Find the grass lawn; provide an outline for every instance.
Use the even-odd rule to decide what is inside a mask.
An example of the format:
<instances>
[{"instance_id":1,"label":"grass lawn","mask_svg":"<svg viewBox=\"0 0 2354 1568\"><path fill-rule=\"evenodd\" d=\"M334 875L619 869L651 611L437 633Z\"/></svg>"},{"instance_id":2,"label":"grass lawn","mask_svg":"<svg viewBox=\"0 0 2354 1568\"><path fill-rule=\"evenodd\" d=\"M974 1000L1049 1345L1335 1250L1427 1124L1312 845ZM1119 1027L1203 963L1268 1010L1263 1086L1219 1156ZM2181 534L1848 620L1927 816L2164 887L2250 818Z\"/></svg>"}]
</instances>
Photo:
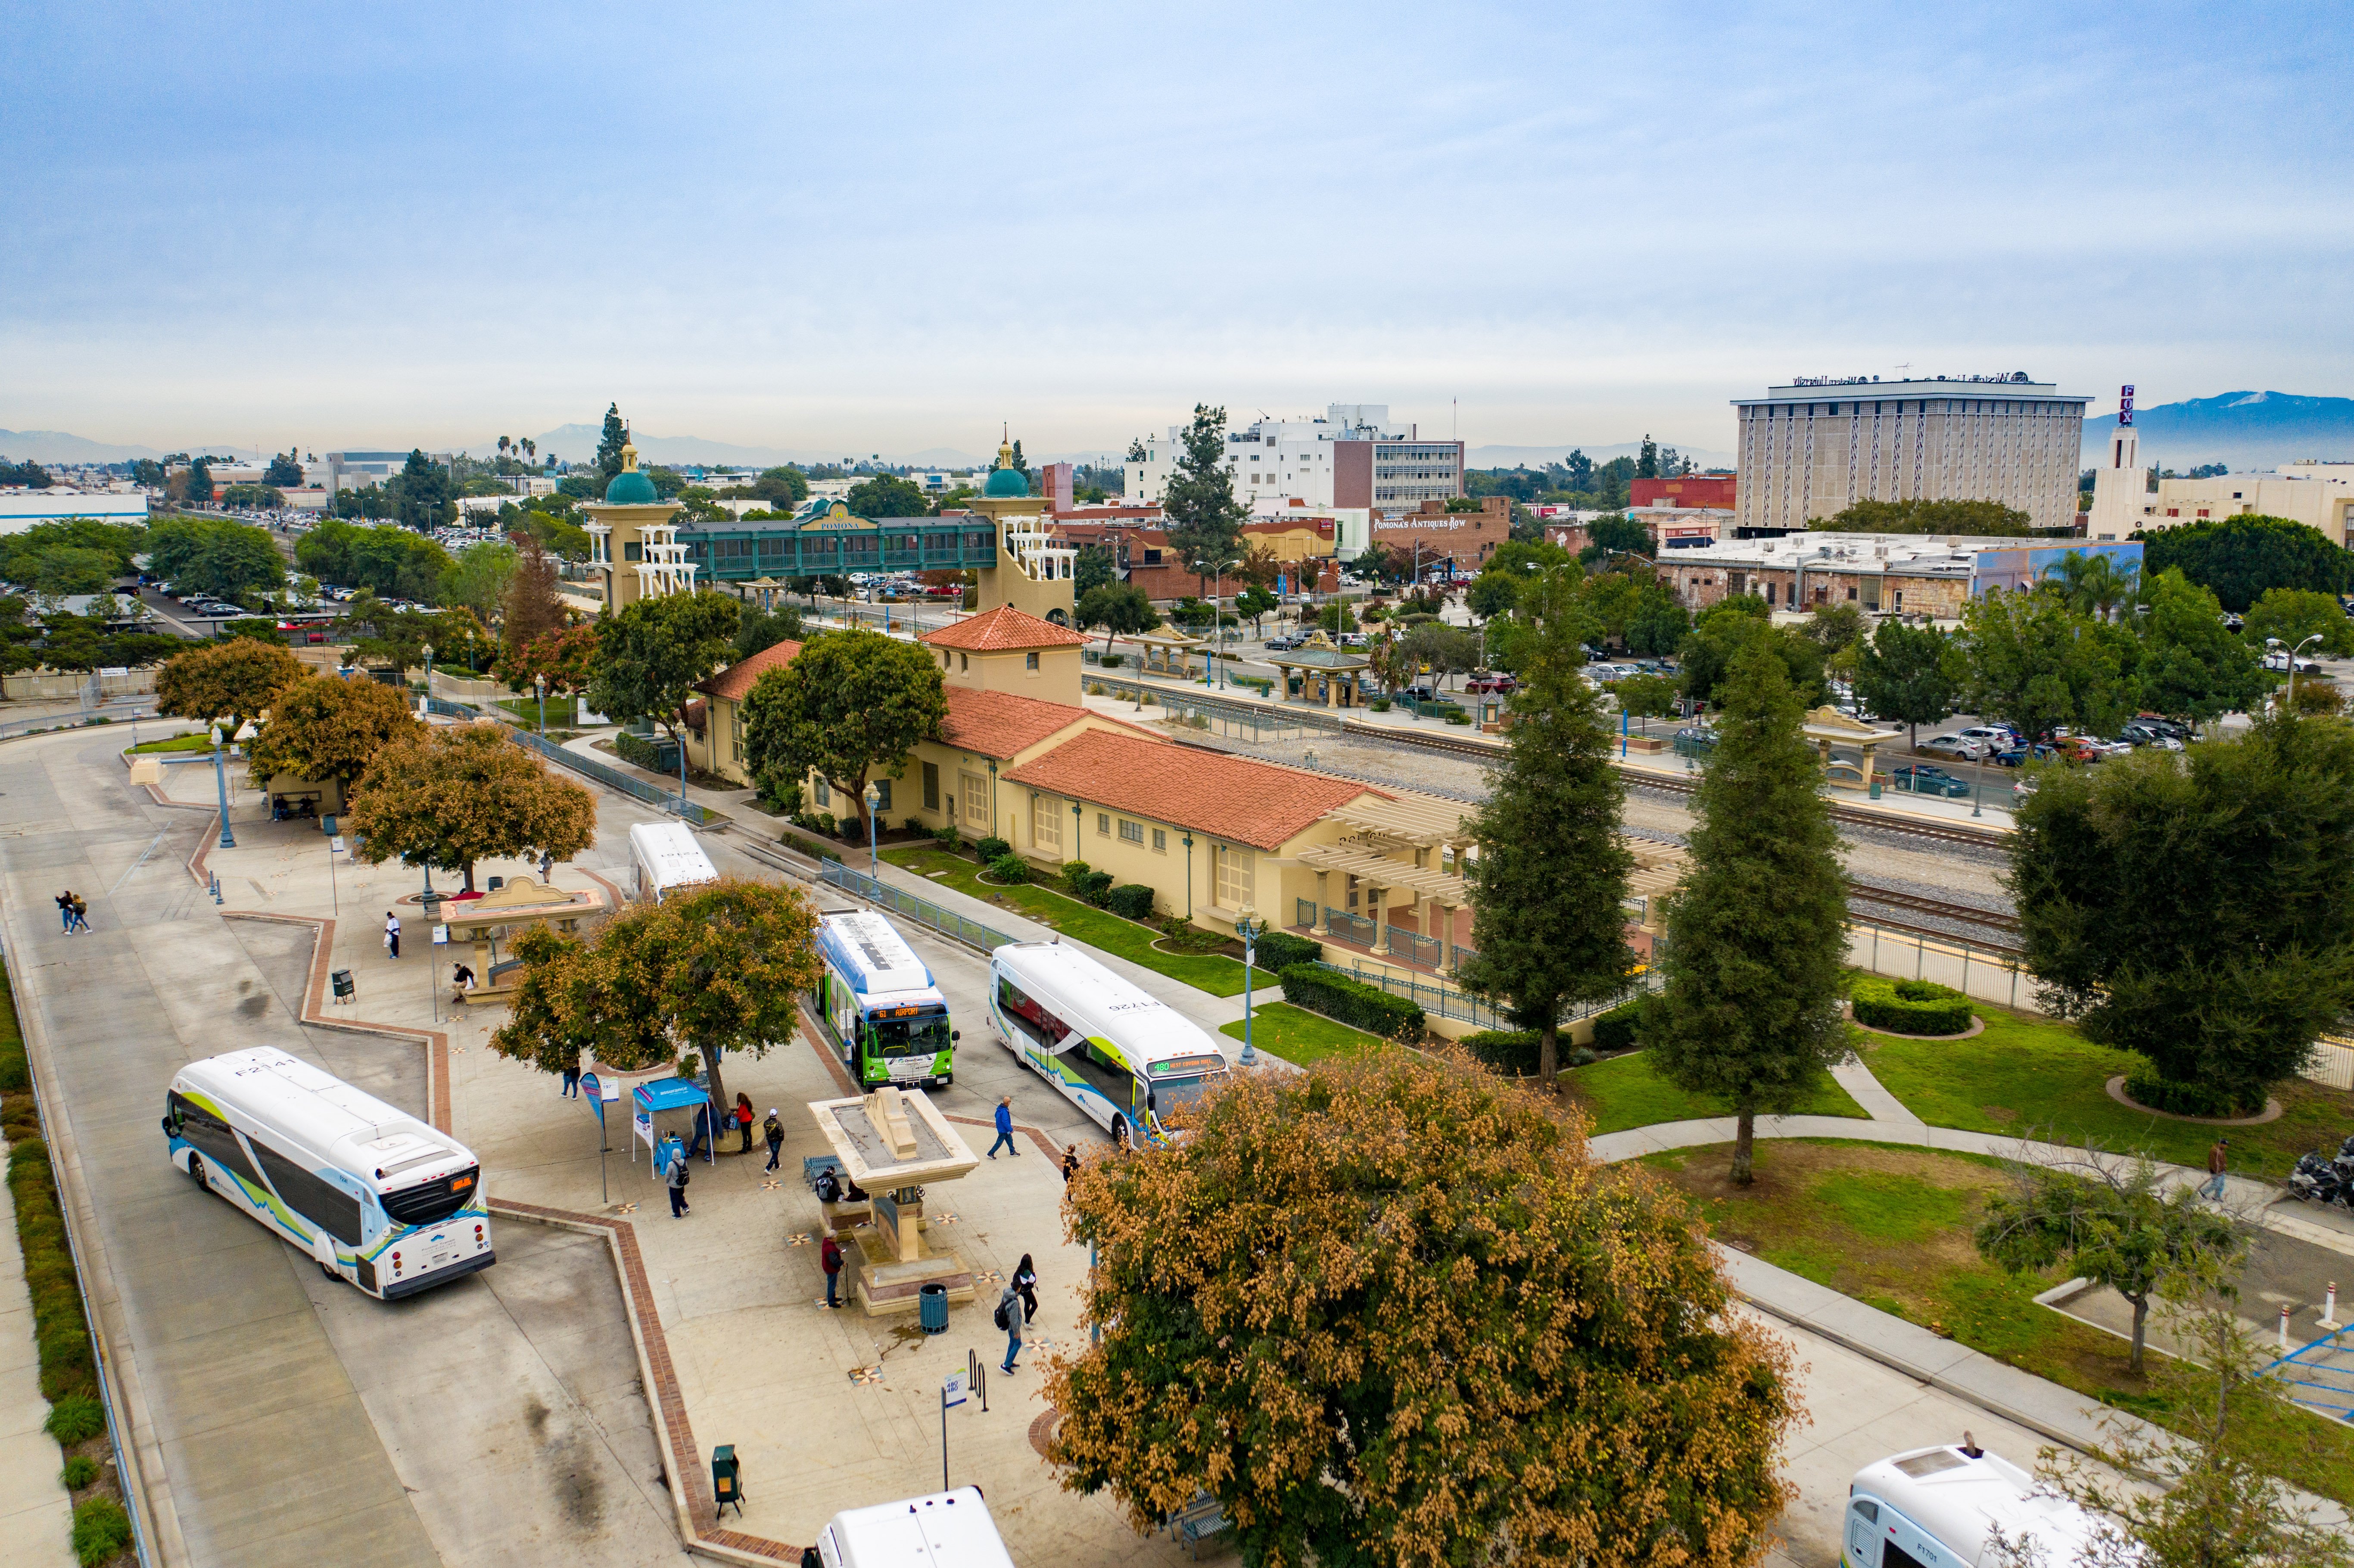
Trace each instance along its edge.
<instances>
[{"instance_id":1,"label":"grass lawn","mask_svg":"<svg viewBox=\"0 0 2354 1568\"><path fill-rule=\"evenodd\" d=\"M2176 1424L2178 1412L2205 1407L2191 1370L2152 1353L2143 1378L2129 1372L2126 1340L2032 1303L2059 1276L2010 1276L1980 1259L1970 1236L1986 1198L2005 1183L2000 1162L1982 1157L1809 1139L1759 1142L1752 1187L1729 1184L1730 1144L1647 1157L1642 1162L1694 1198L1717 1239L1800 1276L1945 1335L2013 1366L2164 1424ZM2246 1430L2258 1463L2296 1484L2342 1501L2354 1501L2354 1431L2293 1407L2248 1405L2254 1413Z\"/></svg>"},{"instance_id":2,"label":"grass lawn","mask_svg":"<svg viewBox=\"0 0 2354 1568\"><path fill-rule=\"evenodd\" d=\"M1910 1041L1861 1033L1861 1055L1876 1077L1908 1107L1934 1125L2073 1142L2091 1137L2110 1150L2141 1151L2168 1161L2203 1170L2206 1151L2220 1130L2209 1125L2161 1118L2118 1103L2105 1093L2107 1079L2127 1071L2136 1058L2087 1043L2068 1024L2022 1016L1981 1003L1976 1009L1987 1026L1979 1035L1960 1041ZM2354 1121L2354 1096L2298 1078L2274 1086L2285 1114L2274 1123L2221 1129L2231 1141L2233 1170L2243 1173L2284 1179L2299 1154L2317 1149L2334 1150Z\"/></svg>"},{"instance_id":3,"label":"grass lawn","mask_svg":"<svg viewBox=\"0 0 2354 1568\"><path fill-rule=\"evenodd\" d=\"M1325 1058L1352 1055L1386 1044L1378 1037L1285 1002L1254 1005L1252 1041L1255 1049L1267 1052L1303 1068ZM1240 1020L1221 1026L1221 1033L1237 1041L1243 1039L1244 1026Z\"/></svg>"},{"instance_id":4,"label":"grass lawn","mask_svg":"<svg viewBox=\"0 0 2354 1568\"><path fill-rule=\"evenodd\" d=\"M1239 995L1245 987L1245 965L1235 959L1216 955L1182 955L1164 952L1151 946L1159 932L1034 884L1005 888L980 881L976 863L932 845L883 851L882 858L925 877L944 871L936 880L969 895L1002 906L1080 941L1218 996ZM1257 985L1278 984L1271 971L1261 970Z\"/></svg>"},{"instance_id":5,"label":"grass lawn","mask_svg":"<svg viewBox=\"0 0 2354 1568\"><path fill-rule=\"evenodd\" d=\"M210 750L210 741L207 733L199 732L162 740L148 741L125 748L126 752L134 755L154 753Z\"/></svg>"},{"instance_id":6,"label":"grass lawn","mask_svg":"<svg viewBox=\"0 0 2354 1568\"><path fill-rule=\"evenodd\" d=\"M1660 1123L1731 1115L1730 1105L1717 1097L1691 1095L1673 1086L1651 1069L1645 1053L1638 1051L1563 1073L1572 1098L1596 1119L1592 1131L1596 1135ZM1796 1113L1868 1119L1862 1107L1837 1084L1827 1080L1823 1091L1796 1107Z\"/></svg>"}]
</instances>

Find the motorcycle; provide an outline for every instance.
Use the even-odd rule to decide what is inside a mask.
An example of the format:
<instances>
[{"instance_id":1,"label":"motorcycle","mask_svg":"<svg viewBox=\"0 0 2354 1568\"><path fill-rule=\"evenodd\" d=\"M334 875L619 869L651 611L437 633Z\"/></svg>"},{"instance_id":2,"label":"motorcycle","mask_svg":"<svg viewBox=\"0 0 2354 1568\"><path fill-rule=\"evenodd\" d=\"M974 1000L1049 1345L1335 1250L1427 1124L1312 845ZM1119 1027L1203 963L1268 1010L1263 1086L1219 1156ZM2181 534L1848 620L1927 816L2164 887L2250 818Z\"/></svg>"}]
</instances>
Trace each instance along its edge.
<instances>
[{"instance_id":1,"label":"motorcycle","mask_svg":"<svg viewBox=\"0 0 2354 1568\"><path fill-rule=\"evenodd\" d=\"M2300 1157L2285 1183L2287 1195L2301 1201L2354 1210L2354 1136L2344 1140L2334 1159L2317 1151Z\"/></svg>"}]
</instances>

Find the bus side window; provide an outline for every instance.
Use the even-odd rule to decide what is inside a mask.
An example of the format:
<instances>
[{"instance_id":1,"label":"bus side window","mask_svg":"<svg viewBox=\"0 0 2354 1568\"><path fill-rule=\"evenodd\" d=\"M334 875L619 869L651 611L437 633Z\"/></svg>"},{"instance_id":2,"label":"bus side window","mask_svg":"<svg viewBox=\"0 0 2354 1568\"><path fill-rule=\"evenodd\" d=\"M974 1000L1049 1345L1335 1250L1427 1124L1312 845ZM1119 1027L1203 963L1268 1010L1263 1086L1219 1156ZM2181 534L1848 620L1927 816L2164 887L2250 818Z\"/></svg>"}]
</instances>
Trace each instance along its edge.
<instances>
[{"instance_id":1,"label":"bus side window","mask_svg":"<svg viewBox=\"0 0 2354 1568\"><path fill-rule=\"evenodd\" d=\"M233 1173L255 1188L262 1185L260 1175L249 1162L228 1124L201 1106L175 1093L172 1097L172 1107L181 1125L181 1134L207 1160L226 1172Z\"/></svg>"},{"instance_id":2,"label":"bus side window","mask_svg":"<svg viewBox=\"0 0 2354 1568\"><path fill-rule=\"evenodd\" d=\"M356 1246L363 1237L360 1200L313 1173L306 1166L257 1139L250 1140L273 1189L291 1209L321 1226L347 1246Z\"/></svg>"}]
</instances>

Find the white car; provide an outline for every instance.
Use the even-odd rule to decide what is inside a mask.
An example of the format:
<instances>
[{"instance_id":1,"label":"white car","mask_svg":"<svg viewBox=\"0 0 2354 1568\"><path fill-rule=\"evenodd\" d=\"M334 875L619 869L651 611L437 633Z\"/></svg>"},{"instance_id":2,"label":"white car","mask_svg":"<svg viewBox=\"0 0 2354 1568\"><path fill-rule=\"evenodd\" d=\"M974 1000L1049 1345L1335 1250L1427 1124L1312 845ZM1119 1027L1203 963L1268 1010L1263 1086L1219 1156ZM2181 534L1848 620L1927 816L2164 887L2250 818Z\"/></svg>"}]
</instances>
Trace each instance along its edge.
<instances>
[{"instance_id":1,"label":"white car","mask_svg":"<svg viewBox=\"0 0 2354 1568\"><path fill-rule=\"evenodd\" d=\"M1990 753L2007 749L2015 742L2010 731L1991 726L1970 726L1954 733L1959 737L1977 741Z\"/></svg>"},{"instance_id":2,"label":"white car","mask_svg":"<svg viewBox=\"0 0 2354 1568\"><path fill-rule=\"evenodd\" d=\"M2291 655L2285 652L2276 650L2266 653L2262 660L2263 668L2275 672L2289 672L2292 664ZM2319 673L2320 665L2313 661L2297 657L2294 662L2294 673L2301 674Z\"/></svg>"},{"instance_id":3,"label":"white car","mask_svg":"<svg viewBox=\"0 0 2354 1568\"><path fill-rule=\"evenodd\" d=\"M1922 754L1973 762L1980 761L1988 753L1987 743L1961 735L1936 736L1922 742L1917 749Z\"/></svg>"}]
</instances>

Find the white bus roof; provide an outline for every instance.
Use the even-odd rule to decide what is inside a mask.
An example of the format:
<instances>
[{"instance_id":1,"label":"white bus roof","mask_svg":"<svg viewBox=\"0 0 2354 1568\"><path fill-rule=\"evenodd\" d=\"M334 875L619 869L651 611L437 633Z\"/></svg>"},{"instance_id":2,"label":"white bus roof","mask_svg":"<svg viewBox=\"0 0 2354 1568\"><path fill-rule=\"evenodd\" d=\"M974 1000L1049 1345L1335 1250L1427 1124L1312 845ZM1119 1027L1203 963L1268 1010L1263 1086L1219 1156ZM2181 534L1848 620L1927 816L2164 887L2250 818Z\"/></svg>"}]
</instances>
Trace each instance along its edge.
<instances>
[{"instance_id":1,"label":"white bus roof","mask_svg":"<svg viewBox=\"0 0 2354 1568\"><path fill-rule=\"evenodd\" d=\"M1148 1071L1151 1063L1178 1057L1223 1054L1214 1038L1183 1015L1072 946L1059 943L1015 943L994 948L991 960L1011 974L1022 990L1048 1003L1064 1021L1089 1033L1115 1036L1123 1055Z\"/></svg>"},{"instance_id":2,"label":"white bus roof","mask_svg":"<svg viewBox=\"0 0 2354 1568\"><path fill-rule=\"evenodd\" d=\"M2034 1477L1984 1449L1975 1459L1957 1447L1947 1446L1900 1453L1865 1467L1853 1477L1852 1490L1885 1501L1971 1563L1979 1561L1996 1525L2014 1543L2031 1533L2041 1545L2046 1568L2072 1568L2083 1561L2100 1527L2091 1515L2065 1499L2035 1495Z\"/></svg>"},{"instance_id":3,"label":"white bus roof","mask_svg":"<svg viewBox=\"0 0 2354 1568\"><path fill-rule=\"evenodd\" d=\"M174 1076L174 1090L203 1094L217 1105L280 1132L309 1152L371 1182L377 1192L390 1192L445 1176L477 1163L466 1147L422 1121L275 1047L257 1047L188 1063Z\"/></svg>"},{"instance_id":4,"label":"white bus roof","mask_svg":"<svg viewBox=\"0 0 2354 1568\"><path fill-rule=\"evenodd\" d=\"M634 823L629 832L633 853L661 890L718 880L716 869L688 827L684 822Z\"/></svg>"},{"instance_id":5,"label":"white bus roof","mask_svg":"<svg viewBox=\"0 0 2354 1568\"><path fill-rule=\"evenodd\" d=\"M885 916L869 910L832 911L821 916L818 940L822 951L860 995L875 996L926 990L935 987L934 976Z\"/></svg>"},{"instance_id":6,"label":"white bus roof","mask_svg":"<svg viewBox=\"0 0 2354 1568\"><path fill-rule=\"evenodd\" d=\"M978 1487L967 1487L951 1491L836 1513L819 1538L819 1554L829 1568L1013 1568Z\"/></svg>"}]
</instances>

